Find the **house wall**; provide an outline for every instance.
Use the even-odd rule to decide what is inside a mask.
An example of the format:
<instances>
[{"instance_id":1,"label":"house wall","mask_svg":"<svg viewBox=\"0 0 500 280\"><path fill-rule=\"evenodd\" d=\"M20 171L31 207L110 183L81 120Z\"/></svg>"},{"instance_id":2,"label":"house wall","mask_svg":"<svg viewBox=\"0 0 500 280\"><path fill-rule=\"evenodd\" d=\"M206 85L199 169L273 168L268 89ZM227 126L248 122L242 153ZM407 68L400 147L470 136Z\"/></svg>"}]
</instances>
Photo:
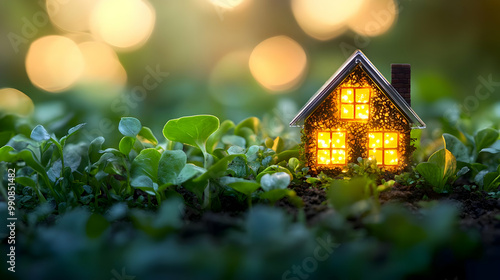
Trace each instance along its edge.
<instances>
[{"instance_id":1,"label":"house wall","mask_svg":"<svg viewBox=\"0 0 500 280\"><path fill-rule=\"evenodd\" d=\"M395 172L403 171L410 163L411 154L415 148L411 145L410 129L409 123L395 106L382 92L376 85L358 65L346 78L305 121L302 137L302 143L304 143L304 158L312 173L316 174L322 171L330 175L337 175L344 169L340 166L322 165L316 165L317 131L335 131L339 130L347 132L346 145L346 155L347 163L357 162L357 157L368 158L368 131L395 131L399 132L399 146L398 150L399 160L397 166L386 166L385 169ZM345 87L365 87L369 85L372 89L370 100L370 116L368 120L363 122L341 120L339 115L340 101L340 88Z\"/></svg>"}]
</instances>

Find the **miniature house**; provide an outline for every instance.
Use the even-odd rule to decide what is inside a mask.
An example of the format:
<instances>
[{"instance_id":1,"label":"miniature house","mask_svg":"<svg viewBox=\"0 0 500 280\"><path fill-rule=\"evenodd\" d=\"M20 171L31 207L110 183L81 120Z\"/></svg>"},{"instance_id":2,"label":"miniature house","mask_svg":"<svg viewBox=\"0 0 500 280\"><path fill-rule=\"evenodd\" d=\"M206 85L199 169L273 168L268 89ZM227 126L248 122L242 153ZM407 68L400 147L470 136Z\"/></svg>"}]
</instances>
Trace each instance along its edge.
<instances>
[{"instance_id":1,"label":"miniature house","mask_svg":"<svg viewBox=\"0 0 500 280\"><path fill-rule=\"evenodd\" d=\"M303 155L308 167L312 173L316 174L322 171L328 174L339 174L349 162L356 162L358 157L375 159L380 167L395 172L401 171L409 165L411 155L414 149L411 143L410 129L425 129L425 124L411 108L410 83L410 74L411 70L409 64L392 64L392 84L388 82L360 50L357 50L304 106L291 122L289 126L303 127L302 133Z\"/></svg>"}]
</instances>

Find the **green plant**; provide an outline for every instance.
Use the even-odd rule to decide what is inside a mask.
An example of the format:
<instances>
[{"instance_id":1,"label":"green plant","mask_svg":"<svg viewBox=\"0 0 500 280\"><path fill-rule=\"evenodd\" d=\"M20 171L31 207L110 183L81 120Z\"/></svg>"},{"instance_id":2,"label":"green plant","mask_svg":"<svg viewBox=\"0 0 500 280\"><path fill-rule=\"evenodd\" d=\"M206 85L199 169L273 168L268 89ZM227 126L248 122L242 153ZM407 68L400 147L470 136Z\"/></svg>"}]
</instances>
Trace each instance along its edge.
<instances>
[{"instance_id":1,"label":"green plant","mask_svg":"<svg viewBox=\"0 0 500 280\"><path fill-rule=\"evenodd\" d=\"M448 182L455 176L456 168L456 160L452 153L446 149L441 149L430 156L427 162L419 163L416 168L417 172L422 175L426 182L433 187L433 190L439 193L445 192L449 191L449 184L447 188Z\"/></svg>"},{"instance_id":2,"label":"green plant","mask_svg":"<svg viewBox=\"0 0 500 280\"><path fill-rule=\"evenodd\" d=\"M164 136L169 140L179 142L199 148L203 154L204 158L204 168L207 169L213 164L213 156L207 152L207 142L210 136L219 129L219 119L214 116L206 115L199 115L197 116L193 116L170 120L166 123L163 132Z\"/></svg>"},{"instance_id":3,"label":"green plant","mask_svg":"<svg viewBox=\"0 0 500 280\"><path fill-rule=\"evenodd\" d=\"M319 187L328 188L333 181L334 179L322 172L319 172L321 173L316 176L318 177L307 177L306 182L314 186L315 187Z\"/></svg>"},{"instance_id":4,"label":"green plant","mask_svg":"<svg viewBox=\"0 0 500 280\"><path fill-rule=\"evenodd\" d=\"M425 180L421 176L415 169L413 166L411 172L405 172L394 176L395 181L402 185L409 186L414 185L417 187L421 187L425 184Z\"/></svg>"},{"instance_id":5,"label":"green plant","mask_svg":"<svg viewBox=\"0 0 500 280\"><path fill-rule=\"evenodd\" d=\"M363 177L367 177L373 180L378 180L382 175L382 171L377 164L376 159L365 158L357 157L358 164L354 163L349 163L346 174L349 177L356 177L360 176Z\"/></svg>"}]
</instances>

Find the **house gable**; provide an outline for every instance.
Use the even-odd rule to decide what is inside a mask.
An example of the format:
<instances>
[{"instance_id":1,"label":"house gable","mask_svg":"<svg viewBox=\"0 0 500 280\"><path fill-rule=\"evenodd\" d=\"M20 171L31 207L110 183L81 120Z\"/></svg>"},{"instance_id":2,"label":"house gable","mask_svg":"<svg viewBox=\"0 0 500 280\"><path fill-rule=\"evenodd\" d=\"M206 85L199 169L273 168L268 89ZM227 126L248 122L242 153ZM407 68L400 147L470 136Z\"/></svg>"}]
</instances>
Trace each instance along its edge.
<instances>
[{"instance_id":1,"label":"house gable","mask_svg":"<svg viewBox=\"0 0 500 280\"><path fill-rule=\"evenodd\" d=\"M304 106L290 123L290 126L303 126L305 121L314 110L328 97L332 90L336 88L345 80L347 76L351 74L356 67L360 67L364 70L366 75L372 79L372 80L378 87L396 107L407 120L411 128L425 128L425 124L412 109L404 99L396 90L382 75L376 68L360 50L356 50L351 56L323 86Z\"/></svg>"}]
</instances>

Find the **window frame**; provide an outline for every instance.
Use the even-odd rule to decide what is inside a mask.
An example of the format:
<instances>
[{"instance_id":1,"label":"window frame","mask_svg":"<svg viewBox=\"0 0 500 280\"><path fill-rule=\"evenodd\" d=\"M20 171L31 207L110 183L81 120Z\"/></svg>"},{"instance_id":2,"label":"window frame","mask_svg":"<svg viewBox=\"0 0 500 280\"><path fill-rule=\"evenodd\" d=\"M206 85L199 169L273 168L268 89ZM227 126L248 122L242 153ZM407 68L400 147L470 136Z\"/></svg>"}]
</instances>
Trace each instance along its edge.
<instances>
[{"instance_id":1,"label":"window frame","mask_svg":"<svg viewBox=\"0 0 500 280\"><path fill-rule=\"evenodd\" d=\"M316 164L320 166L343 166L347 165L347 131L344 130L340 131L333 131L329 130L331 131L317 131L316 136L316 140L315 144L316 148L316 155L315 153L316 160ZM330 157L330 162L332 161L331 158L332 158L333 150L340 150L344 152L344 163L319 163L318 156L319 158L319 152L322 151L329 151ZM333 134L340 134L340 133L344 135L344 143L343 148L332 147L332 144ZM328 148L319 147L319 138L320 133L327 133L330 135L329 138L330 139L329 146Z\"/></svg>"},{"instance_id":2,"label":"window frame","mask_svg":"<svg viewBox=\"0 0 500 280\"><path fill-rule=\"evenodd\" d=\"M361 87L342 87L340 88L339 99L339 119L344 121L357 122L365 122L369 120L371 115L371 108L370 104L372 92L372 88L370 87L363 86ZM366 103L356 102L356 93L358 89L368 89L368 102ZM356 105L364 105L368 106L368 116L366 119L358 118L356 116ZM342 115L342 105L352 105L353 107L353 114L354 118L343 118ZM342 90L344 90L345 89L352 89L353 91L353 102L351 103L342 101Z\"/></svg>"},{"instance_id":3,"label":"window frame","mask_svg":"<svg viewBox=\"0 0 500 280\"><path fill-rule=\"evenodd\" d=\"M380 148L374 148L382 151L382 162L377 161L377 165L381 165L387 167L395 167L399 165L399 161L400 155L399 156L400 138L400 133L397 131L369 131L368 134L368 140L366 146L367 144L368 150L368 156L370 159L370 152L373 148L370 147L370 134L375 133L382 133L382 147ZM386 133L395 133L396 135L396 147L386 148L385 145L385 141ZM392 151L396 151L397 163L395 164L385 164L385 152L388 151Z\"/></svg>"}]
</instances>

